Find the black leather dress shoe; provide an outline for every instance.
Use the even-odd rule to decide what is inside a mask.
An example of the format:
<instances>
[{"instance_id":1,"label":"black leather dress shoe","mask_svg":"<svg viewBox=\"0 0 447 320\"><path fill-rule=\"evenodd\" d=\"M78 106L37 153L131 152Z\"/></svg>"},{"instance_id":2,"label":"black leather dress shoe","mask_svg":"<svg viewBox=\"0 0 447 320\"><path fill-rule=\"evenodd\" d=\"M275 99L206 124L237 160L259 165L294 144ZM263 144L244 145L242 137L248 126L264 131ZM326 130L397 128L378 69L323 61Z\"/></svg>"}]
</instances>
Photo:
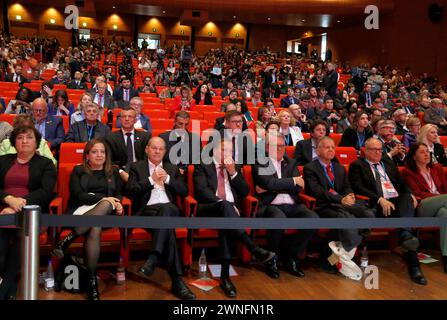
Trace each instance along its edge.
<instances>
[{"instance_id":1,"label":"black leather dress shoe","mask_svg":"<svg viewBox=\"0 0 447 320\"><path fill-rule=\"evenodd\" d=\"M277 265L277 258L275 255L275 257L266 263L265 264L265 271L266 273L270 278L277 279L281 276L280 275Z\"/></svg>"},{"instance_id":2,"label":"black leather dress shoe","mask_svg":"<svg viewBox=\"0 0 447 320\"><path fill-rule=\"evenodd\" d=\"M221 287L227 297L233 298L236 297L237 293L236 288L230 279L221 279L220 287Z\"/></svg>"},{"instance_id":3,"label":"black leather dress shoe","mask_svg":"<svg viewBox=\"0 0 447 320\"><path fill-rule=\"evenodd\" d=\"M151 276L154 272L156 266L154 262L150 259L149 259L144 263L145 264L138 269L138 274L143 277L147 278Z\"/></svg>"},{"instance_id":4,"label":"black leather dress shoe","mask_svg":"<svg viewBox=\"0 0 447 320\"><path fill-rule=\"evenodd\" d=\"M447 256L443 256L442 258L443 262L443 267L444 273L447 273Z\"/></svg>"},{"instance_id":5,"label":"black leather dress shoe","mask_svg":"<svg viewBox=\"0 0 447 320\"><path fill-rule=\"evenodd\" d=\"M195 295L184 282L181 278L180 278L173 280L171 290L171 292L175 295L180 299L185 300L193 300L197 297Z\"/></svg>"},{"instance_id":6,"label":"black leather dress shoe","mask_svg":"<svg viewBox=\"0 0 447 320\"><path fill-rule=\"evenodd\" d=\"M275 257L275 254L276 253L265 250L260 247L258 247L254 250L253 255L258 262L261 263L265 263L269 261L274 257Z\"/></svg>"},{"instance_id":7,"label":"black leather dress shoe","mask_svg":"<svg viewBox=\"0 0 447 320\"><path fill-rule=\"evenodd\" d=\"M414 282L421 285L426 285L427 283L427 281L420 268L421 267L413 267L409 268L409 273L410 277L412 280Z\"/></svg>"},{"instance_id":8,"label":"black leather dress shoe","mask_svg":"<svg viewBox=\"0 0 447 320\"><path fill-rule=\"evenodd\" d=\"M299 277L304 277L305 275L304 271L301 268L299 260L295 258L289 258L289 267L291 274L292 274Z\"/></svg>"}]
</instances>

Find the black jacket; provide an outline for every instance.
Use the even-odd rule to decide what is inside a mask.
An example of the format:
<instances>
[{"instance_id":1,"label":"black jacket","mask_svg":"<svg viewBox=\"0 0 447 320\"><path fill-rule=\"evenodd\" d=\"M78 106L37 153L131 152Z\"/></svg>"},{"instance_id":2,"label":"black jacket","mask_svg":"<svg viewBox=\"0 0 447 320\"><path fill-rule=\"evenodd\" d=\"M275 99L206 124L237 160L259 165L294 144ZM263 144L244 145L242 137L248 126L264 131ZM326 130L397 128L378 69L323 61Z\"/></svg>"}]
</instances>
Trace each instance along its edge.
<instances>
[{"instance_id":1,"label":"black jacket","mask_svg":"<svg viewBox=\"0 0 447 320\"><path fill-rule=\"evenodd\" d=\"M29 193L22 198L26 199L28 205L40 205L42 209L46 214L49 205L54 196L54 189L57 179L57 174L56 169L52 161L45 157L35 154L29 163L29 183L28 185ZM3 200L8 194L4 190L5 176L14 163L17 158L17 154L9 154L0 156L0 199Z\"/></svg>"},{"instance_id":2,"label":"black jacket","mask_svg":"<svg viewBox=\"0 0 447 320\"><path fill-rule=\"evenodd\" d=\"M79 207L83 205L91 205L95 204L105 197L115 197L119 199L122 199L123 184L117 168L113 168L113 173L110 179L104 179L104 181L99 180L95 175L87 173L82 165L78 165L74 167L70 177L70 183L69 187L70 191L70 195L68 203L68 208L67 213L72 213ZM91 185L95 185L95 189L99 186L103 187L104 192L93 192Z\"/></svg>"},{"instance_id":3,"label":"black jacket","mask_svg":"<svg viewBox=\"0 0 447 320\"><path fill-rule=\"evenodd\" d=\"M370 205L374 206L377 202L379 198L376 185L375 178L369 165L364 158L360 158L351 164L349 170L349 181L354 193L365 196L370 198ZM410 191L402 178L396 165L387 157L383 157L382 161L385 167L385 171L394 187L399 194Z\"/></svg>"},{"instance_id":4,"label":"black jacket","mask_svg":"<svg viewBox=\"0 0 447 320\"><path fill-rule=\"evenodd\" d=\"M216 195L218 185L217 172L214 163L210 164L205 164L196 165L193 176L195 196L199 204L208 204L218 202L220 199ZM239 200L239 199L247 196L249 192L249 187L247 183L244 179L241 172L241 167L236 165L237 175L233 180L229 176L231 189L236 204Z\"/></svg>"},{"instance_id":5,"label":"black jacket","mask_svg":"<svg viewBox=\"0 0 447 320\"><path fill-rule=\"evenodd\" d=\"M65 138L65 142L85 142L89 141L86 120L76 122L70 125L69 130ZM104 138L111 132L109 127L98 120L94 130L92 138Z\"/></svg>"},{"instance_id":6,"label":"black jacket","mask_svg":"<svg viewBox=\"0 0 447 320\"><path fill-rule=\"evenodd\" d=\"M357 145L359 144L357 133L357 131L350 127L349 127L343 132L341 140L339 144L340 147L353 147L357 149L359 151L362 146ZM373 136L373 132L371 130L367 129L366 131L365 129L365 138L364 142Z\"/></svg>"},{"instance_id":7,"label":"black jacket","mask_svg":"<svg viewBox=\"0 0 447 320\"><path fill-rule=\"evenodd\" d=\"M133 200L132 203L132 215L140 215L146 206L154 189L149 180L150 175L149 172L149 162L146 160L142 160L131 164L130 169L128 182L126 186L126 195ZM176 205L176 196L185 197L187 196L188 192L187 186L181 177L177 166L173 165L168 162L163 161L163 168L170 177L169 184L165 184L165 191L171 203Z\"/></svg>"},{"instance_id":8,"label":"black jacket","mask_svg":"<svg viewBox=\"0 0 447 320\"><path fill-rule=\"evenodd\" d=\"M274 174L263 174L262 169L266 169L269 165L274 171L274 166L270 161L265 165L255 164L253 167L253 174L254 184L267 191L257 195L262 205L266 206L271 204L271 203L279 193L288 193L296 203L301 203L301 202L298 196L302 189L299 185L295 185L293 177L300 176L295 159L290 159L285 154L283 160L281 163L281 180L278 176L275 169Z\"/></svg>"},{"instance_id":9,"label":"black jacket","mask_svg":"<svg viewBox=\"0 0 447 320\"><path fill-rule=\"evenodd\" d=\"M120 168L125 169L127 162L127 149L125 139L121 130L118 131L112 132L105 137L105 141L106 141L110 149L111 153L112 163ZM133 146L136 158L135 161L145 160L145 149L150 138L150 134L146 132L134 130L134 144Z\"/></svg>"},{"instance_id":10,"label":"black jacket","mask_svg":"<svg viewBox=\"0 0 447 320\"><path fill-rule=\"evenodd\" d=\"M321 208L326 207L333 203L340 204L343 197L353 192L350 186L348 176L344 166L334 161L332 163L334 178L334 189L338 194L334 194L328 191L332 188L331 187L325 173L325 168L323 168L318 159L317 159L304 166L304 174L306 194L316 198L316 208L317 210Z\"/></svg>"}]
</instances>

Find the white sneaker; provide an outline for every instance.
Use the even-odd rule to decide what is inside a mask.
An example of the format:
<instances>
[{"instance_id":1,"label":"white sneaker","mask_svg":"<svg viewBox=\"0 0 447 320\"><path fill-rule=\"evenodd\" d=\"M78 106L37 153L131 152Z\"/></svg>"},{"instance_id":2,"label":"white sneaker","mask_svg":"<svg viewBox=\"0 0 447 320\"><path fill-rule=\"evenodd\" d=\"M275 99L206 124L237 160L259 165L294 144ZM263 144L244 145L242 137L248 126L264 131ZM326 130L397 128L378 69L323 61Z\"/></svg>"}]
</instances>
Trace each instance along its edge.
<instances>
[{"instance_id":1,"label":"white sneaker","mask_svg":"<svg viewBox=\"0 0 447 320\"><path fill-rule=\"evenodd\" d=\"M352 280L359 281L362 279L363 273L361 269L356 263L351 260L346 259L346 258L347 257L343 256L339 259L340 264L337 266L340 266L339 270L343 275Z\"/></svg>"},{"instance_id":2,"label":"white sneaker","mask_svg":"<svg viewBox=\"0 0 447 320\"><path fill-rule=\"evenodd\" d=\"M363 273L359 266L356 265L352 260L356 252L356 248L354 248L348 252L342 247L341 242L337 241L333 241L329 243L329 246L334 253L334 254L338 256L339 263L337 265L339 272L350 279L358 281L362 279Z\"/></svg>"}]
</instances>

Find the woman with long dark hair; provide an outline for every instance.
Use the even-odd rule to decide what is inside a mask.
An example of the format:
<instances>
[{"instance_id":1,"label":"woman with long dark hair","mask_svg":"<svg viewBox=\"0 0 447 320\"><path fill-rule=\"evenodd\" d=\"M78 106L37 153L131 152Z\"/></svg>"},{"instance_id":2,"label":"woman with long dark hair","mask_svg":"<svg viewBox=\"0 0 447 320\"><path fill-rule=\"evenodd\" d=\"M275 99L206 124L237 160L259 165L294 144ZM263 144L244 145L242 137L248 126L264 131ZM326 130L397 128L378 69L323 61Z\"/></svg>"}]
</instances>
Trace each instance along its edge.
<instances>
[{"instance_id":1,"label":"woman with long dark hair","mask_svg":"<svg viewBox=\"0 0 447 320\"><path fill-rule=\"evenodd\" d=\"M75 111L74 105L69 100L67 92L64 90L57 90L54 96L54 98L53 102L48 104L48 113L49 115L60 116L67 116L71 117L71 116Z\"/></svg>"},{"instance_id":2,"label":"woman with long dark hair","mask_svg":"<svg viewBox=\"0 0 447 320\"><path fill-rule=\"evenodd\" d=\"M104 141L100 139L92 139L86 144L83 155L83 163L74 167L70 179L70 195L67 212L74 215L79 215L102 216L114 214L123 215L123 207L121 203L123 185L117 168L112 167L111 156L108 147ZM96 273L100 252L101 227L75 227L72 232L58 243L52 251L52 255L60 258L64 257L65 252L74 240L81 236L85 236L84 246L85 264L89 273L88 288L88 296L90 300L99 300L99 294Z\"/></svg>"},{"instance_id":3,"label":"woman with long dark hair","mask_svg":"<svg viewBox=\"0 0 447 320\"><path fill-rule=\"evenodd\" d=\"M370 128L368 116L366 112L362 111L358 111L354 117L353 123L345 131L342 136L339 146L353 147L359 150L364 146L366 141L373 136L373 132Z\"/></svg>"},{"instance_id":4,"label":"woman with long dark hair","mask_svg":"<svg viewBox=\"0 0 447 320\"><path fill-rule=\"evenodd\" d=\"M194 95L193 96L196 105L212 105L212 98L210 90L207 84L201 84L197 89Z\"/></svg>"}]
</instances>

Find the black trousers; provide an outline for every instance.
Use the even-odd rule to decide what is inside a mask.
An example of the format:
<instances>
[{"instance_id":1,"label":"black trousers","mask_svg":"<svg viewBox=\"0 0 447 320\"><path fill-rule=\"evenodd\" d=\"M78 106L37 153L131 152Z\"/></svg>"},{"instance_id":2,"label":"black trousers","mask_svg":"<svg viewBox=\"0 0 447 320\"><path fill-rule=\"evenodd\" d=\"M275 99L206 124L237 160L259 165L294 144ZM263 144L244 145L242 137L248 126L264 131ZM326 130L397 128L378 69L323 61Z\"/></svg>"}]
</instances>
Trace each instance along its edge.
<instances>
[{"instance_id":1,"label":"black trousers","mask_svg":"<svg viewBox=\"0 0 447 320\"><path fill-rule=\"evenodd\" d=\"M209 204L199 204L197 210L198 216L205 217L217 217L236 218L240 217L235 208L234 204L225 200ZM244 230L233 229L229 230L219 229L218 232L219 235L220 253L222 259L231 259L231 248L233 242L238 241L245 235L246 235Z\"/></svg>"},{"instance_id":2,"label":"black trousers","mask_svg":"<svg viewBox=\"0 0 447 320\"><path fill-rule=\"evenodd\" d=\"M375 217L373 210L366 207L362 205L356 204L352 206L344 206L340 204L334 204L336 205L323 207L317 210L318 214L323 218L355 218L353 217L362 218L371 218ZM343 247L347 252L358 246L362 241L362 236L359 229L337 229L339 230L332 230L337 233L336 238L342 243Z\"/></svg>"},{"instance_id":3,"label":"black trousers","mask_svg":"<svg viewBox=\"0 0 447 320\"><path fill-rule=\"evenodd\" d=\"M176 239L175 229L146 229L152 236L151 252L163 257L166 263L168 271L171 277L182 276L182 267L180 257L178 251ZM176 217L180 216L180 211L174 204L170 203L160 204L146 206L140 215L144 216L153 216Z\"/></svg>"},{"instance_id":4,"label":"black trousers","mask_svg":"<svg viewBox=\"0 0 447 320\"><path fill-rule=\"evenodd\" d=\"M395 210L391 210L391 217L415 217L415 210L414 206L413 201L409 192L401 192L397 198L387 199L395 205ZM412 228L399 228L398 231L398 237L401 239L405 239L410 235L414 235ZM376 204L375 208L377 217L384 217L381 205Z\"/></svg>"},{"instance_id":5,"label":"black trousers","mask_svg":"<svg viewBox=\"0 0 447 320\"><path fill-rule=\"evenodd\" d=\"M0 300L4 300L11 296L15 296L17 291L18 278L20 271L20 229L0 228L0 276L3 280L0 286Z\"/></svg>"},{"instance_id":6,"label":"black trousers","mask_svg":"<svg viewBox=\"0 0 447 320\"><path fill-rule=\"evenodd\" d=\"M303 204L297 204L293 205L286 204L282 205L272 205L261 207L258 213L258 217L269 218L319 218L317 214L309 209ZM304 229L295 234L291 235L290 241L287 245L287 253L290 258L297 258L306 248L316 230L310 229ZM269 229L266 231L267 243L267 249L279 255L281 243L284 235L284 230L278 229Z\"/></svg>"}]
</instances>

